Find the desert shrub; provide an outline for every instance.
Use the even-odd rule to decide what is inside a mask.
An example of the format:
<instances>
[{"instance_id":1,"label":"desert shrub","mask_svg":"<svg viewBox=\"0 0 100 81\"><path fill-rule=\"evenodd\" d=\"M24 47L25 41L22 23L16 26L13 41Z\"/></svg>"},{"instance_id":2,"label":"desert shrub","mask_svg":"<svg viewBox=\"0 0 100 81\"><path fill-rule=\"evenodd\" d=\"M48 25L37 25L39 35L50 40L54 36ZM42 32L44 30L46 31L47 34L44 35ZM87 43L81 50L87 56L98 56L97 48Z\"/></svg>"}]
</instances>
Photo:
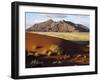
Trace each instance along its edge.
<instances>
[{"instance_id":1,"label":"desert shrub","mask_svg":"<svg viewBox=\"0 0 100 81\"><path fill-rule=\"evenodd\" d=\"M53 61L52 64L61 64L63 62L61 61L56 60L58 61Z\"/></svg>"},{"instance_id":2,"label":"desert shrub","mask_svg":"<svg viewBox=\"0 0 100 81\"><path fill-rule=\"evenodd\" d=\"M63 53L61 48L59 47L61 46L55 45L51 45L50 49L52 52L58 54L56 55L61 55Z\"/></svg>"}]
</instances>

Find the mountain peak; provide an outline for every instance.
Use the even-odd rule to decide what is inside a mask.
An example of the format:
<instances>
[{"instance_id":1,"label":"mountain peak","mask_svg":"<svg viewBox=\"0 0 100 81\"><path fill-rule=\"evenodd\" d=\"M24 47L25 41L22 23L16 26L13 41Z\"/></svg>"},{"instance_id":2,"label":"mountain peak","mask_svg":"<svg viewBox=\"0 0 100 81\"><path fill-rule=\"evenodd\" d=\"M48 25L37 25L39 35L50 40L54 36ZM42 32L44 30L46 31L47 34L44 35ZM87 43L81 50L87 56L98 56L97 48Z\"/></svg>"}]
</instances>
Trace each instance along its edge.
<instances>
[{"instance_id":1,"label":"mountain peak","mask_svg":"<svg viewBox=\"0 0 100 81\"><path fill-rule=\"evenodd\" d=\"M48 22L55 22L51 19L50 19L48 20L46 21Z\"/></svg>"}]
</instances>

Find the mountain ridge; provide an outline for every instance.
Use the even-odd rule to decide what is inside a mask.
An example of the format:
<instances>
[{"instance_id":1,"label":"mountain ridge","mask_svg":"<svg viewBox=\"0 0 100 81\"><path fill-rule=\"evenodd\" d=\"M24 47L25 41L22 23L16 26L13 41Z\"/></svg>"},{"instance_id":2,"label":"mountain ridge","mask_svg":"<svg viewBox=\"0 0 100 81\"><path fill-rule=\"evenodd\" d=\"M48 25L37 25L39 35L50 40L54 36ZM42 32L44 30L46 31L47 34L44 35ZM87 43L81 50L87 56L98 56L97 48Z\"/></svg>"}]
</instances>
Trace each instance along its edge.
<instances>
[{"instance_id":1,"label":"mountain ridge","mask_svg":"<svg viewBox=\"0 0 100 81\"><path fill-rule=\"evenodd\" d=\"M59 21L55 21L51 19L48 20L43 22L37 23L31 26L30 28L26 29L26 31L30 31L43 32L89 32L89 28L88 27L81 24L77 24L70 21L61 20Z\"/></svg>"}]
</instances>

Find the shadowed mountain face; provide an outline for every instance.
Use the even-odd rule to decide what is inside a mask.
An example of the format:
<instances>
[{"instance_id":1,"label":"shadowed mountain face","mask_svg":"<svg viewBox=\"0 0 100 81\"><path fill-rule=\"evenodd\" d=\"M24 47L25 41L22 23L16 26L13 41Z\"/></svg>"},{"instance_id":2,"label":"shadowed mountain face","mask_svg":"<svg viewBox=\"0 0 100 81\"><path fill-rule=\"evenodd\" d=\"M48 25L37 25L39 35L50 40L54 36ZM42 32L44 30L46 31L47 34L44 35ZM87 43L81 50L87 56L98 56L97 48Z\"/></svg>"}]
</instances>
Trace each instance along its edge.
<instances>
[{"instance_id":1,"label":"shadowed mountain face","mask_svg":"<svg viewBox=\"0 0 100 81\"><path fill-rule=\"evenodd\" d=\"M50 20L43 22L35 24L29 28L28 27L27 31L31 31L42 32L89 32L89 28L81 24L76 24L72 22L63 20L61 21L56 22L50 19Z\"/></svg>"}]
</instances>

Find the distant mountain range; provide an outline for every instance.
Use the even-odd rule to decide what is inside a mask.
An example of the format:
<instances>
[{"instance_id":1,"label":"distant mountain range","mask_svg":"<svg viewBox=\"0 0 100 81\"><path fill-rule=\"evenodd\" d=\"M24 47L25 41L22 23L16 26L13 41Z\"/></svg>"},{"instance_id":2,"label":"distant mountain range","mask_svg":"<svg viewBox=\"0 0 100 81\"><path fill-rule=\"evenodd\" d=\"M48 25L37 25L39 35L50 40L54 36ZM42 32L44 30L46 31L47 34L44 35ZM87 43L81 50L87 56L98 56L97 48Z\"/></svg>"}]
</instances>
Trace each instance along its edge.
<instances>
[{"instance_id":1,"label":"distant mountain range","mask_svg":"<svg viewBox=\"0 0 100 81\"><path fill-rule=\"evenodd\" d=\"M70 21L60 20L62 21L57 21L57 22L52 20L52 19L48 20L47 21L35 24L26 30L26 31L30 31L43 32L89 32L89 28L81 24L77 24Z\"/></svg>"}]
</instances>

